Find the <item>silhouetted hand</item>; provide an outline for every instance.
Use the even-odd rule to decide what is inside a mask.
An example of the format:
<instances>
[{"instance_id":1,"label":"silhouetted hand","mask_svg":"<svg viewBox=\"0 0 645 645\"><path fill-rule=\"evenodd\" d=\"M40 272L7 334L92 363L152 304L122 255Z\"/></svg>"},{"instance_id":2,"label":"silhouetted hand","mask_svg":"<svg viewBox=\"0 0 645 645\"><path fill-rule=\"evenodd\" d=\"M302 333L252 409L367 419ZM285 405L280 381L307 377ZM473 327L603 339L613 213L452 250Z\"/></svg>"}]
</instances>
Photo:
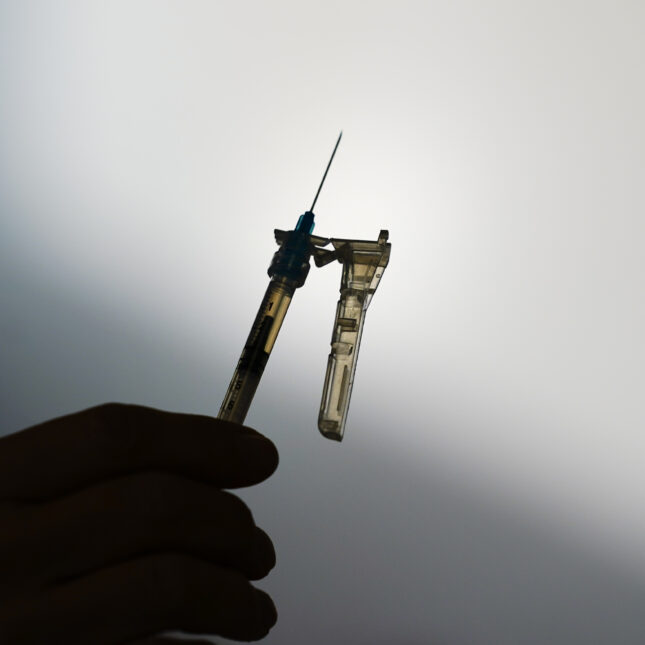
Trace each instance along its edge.
<instances>
[{"instance_id":1,"label":"silhouetted hand","mask_svg":"<svg viewBox=\"0 0 645 645\"><path fill-rule=\"evenodd\" d=\"M255 525L251 512L239 498L220 489L252 485L268 478L279 464L275 445L254 430L208 417L171 413L130 405L108 404L47 422L0 439L0 643L11 645L105 645L129 643L169 644L181 641L152 636L170 630L219 635L240 640L261 639L276 622L277 614L270 597L247 582L265 576L275 564L273 545L267 535Z\"/></svg>"}]
</instances>

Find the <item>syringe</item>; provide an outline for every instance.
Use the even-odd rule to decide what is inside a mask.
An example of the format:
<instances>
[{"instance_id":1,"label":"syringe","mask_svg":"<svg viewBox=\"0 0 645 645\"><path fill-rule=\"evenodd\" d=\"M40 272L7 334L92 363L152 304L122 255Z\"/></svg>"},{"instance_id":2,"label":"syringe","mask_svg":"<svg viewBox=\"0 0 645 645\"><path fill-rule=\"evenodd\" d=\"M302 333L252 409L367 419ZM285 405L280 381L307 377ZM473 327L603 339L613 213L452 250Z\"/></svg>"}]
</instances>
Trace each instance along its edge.
<instances>
[{"instance_id":1,"label":"syringe","mask_svg":"<svg viewBox=\"0 0 645 645\"><path fill-rule=\"evenodd\" d=\"M271 278L219 412L218 418L243 424L255 393L296 289L304 284L310 268L309 261L317 246L326 245L330 240L310 235L314 227L314 215L313 210L342 137L341 131L310 209L300 217L295 228L288 232L276 231L276 240L280 247L274 256L267 273Z\"/></svg>"}]
</instances>

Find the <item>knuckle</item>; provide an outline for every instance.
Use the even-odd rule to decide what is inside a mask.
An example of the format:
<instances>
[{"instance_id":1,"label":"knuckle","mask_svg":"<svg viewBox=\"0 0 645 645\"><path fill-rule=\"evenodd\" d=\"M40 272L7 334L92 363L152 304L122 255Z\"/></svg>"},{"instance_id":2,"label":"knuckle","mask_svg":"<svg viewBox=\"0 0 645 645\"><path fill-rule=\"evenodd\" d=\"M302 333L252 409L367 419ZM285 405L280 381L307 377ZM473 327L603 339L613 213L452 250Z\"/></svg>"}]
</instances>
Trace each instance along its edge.
<instances>
[{"instance_id":1,"label":"knuckle","mask_svg":"<svg viewBox=\"0 0 645 645\"><path fill-rule=\"evenodd\" d=\"M147 439L144 427L135 421L135 414L136 406L121 403L109 402L92 408L90 416L90 430L99 450L104 451L113 463L122 466L132 463L145 455Z\"/></svg>"},{"instance_id":2,"label":"knuckle","mask_svg":"<svg viewBox=\"0 0 645 645\"><path fill-rule=\"evenodd\" d=\"M189 592L188 575L187 570L188 566L187 562L188 558L177 553L152 554L142 560L141 585L141 590L147 598L151 598L157 608L165 613L169 612L175 617L181 605L188 600Z\"/></svg>"},{"instance_id":3,"label":"knuckle","mask_svg":"<svg viewBox=\"0 0 645 645\"><path fill-rule=\"evenodd\" d=\"M31 535L30 517L26 508L9 507L5 505L2 510L2 530L0 534L0 570L2 574L0 582L0 603L17 592L23 587L27 587L32 583L33 567L25 543L25 536Z\"/></svg>"},{"instance_id":4,"label":"knuckle","mask_svg":"<svg viewBox=\"0 0 645 645\"><path fill-rule=\"evenodd\" d=\"M168 552L160 554L153 554L140 561L142 568L140 574L142 578L140 590L148 598L148 605L153 607L152 611L163 617L166 628L177 628L203 632L207 631L213 613L220 614L222 620L236 622L240 616L252 615L255 602L254 590L250 583L240 572L228 568L215 567L196 558L177 552Z\"/></svg>"},{"instance_id":5,"label":"knuckle","mask_svg":"<svg viewBox=\"0 0 645 645\"><path fill-rule=\"evenodd\" d=\"M125 409L129 406L125 404L114 402L106 402L91 409L92 414L95 419L102 424L108 425L108 426L120 421L123 417L125 413Z\"/></svg>"},{"instance_id":6,"label":"knuckle","mask_svg":"<svg viewBox=\"0 0 645 645\"><path fill-rule=\"evenodd\" d=\"M212 581L202 562L190 556L177 552L166 552L145 557L142 591L152 598L157 609L167 618L176 623L180 622L194 611L212 591Z\"/></svg>"},{"instance_id":7,"label":"knuckle","mask_svg":"<svg viewBox=\"0 0 645 645\"><path fill-rule=\"evenodd\" d=\"M252 512L246 504L237 496L222 490L221 495L225 514L231 523L244 533L252 534L255 527L255 523Z\"/></svg>"},{"instance_id":8,"label":"knuckle","mask_svg":"<svg viewBox=\"0 0 645 645\"><path fill-rule=\"evenodd\" d=\"M172 507L181 506L181 497L180 493L181 483L179 478L168 473L157 471L146 471L133 474L123 478L120 483L120 497L123 502L134 507L138 512L150 516L164 514Z\"/></svg>"},{"instance_id":9,"label":"knuckle","mask_svg":"<svg viewBox=\"0 0 645 645\"><path fill-rule=\"evenodd\" d=\"M225 570L223 578L223 583L226 587L227 593L230 599L230 606L238 608L252 607L254 604L254 593L253 588L247 579L239 572L232 570Z\"/></svg>"}]
</instances>

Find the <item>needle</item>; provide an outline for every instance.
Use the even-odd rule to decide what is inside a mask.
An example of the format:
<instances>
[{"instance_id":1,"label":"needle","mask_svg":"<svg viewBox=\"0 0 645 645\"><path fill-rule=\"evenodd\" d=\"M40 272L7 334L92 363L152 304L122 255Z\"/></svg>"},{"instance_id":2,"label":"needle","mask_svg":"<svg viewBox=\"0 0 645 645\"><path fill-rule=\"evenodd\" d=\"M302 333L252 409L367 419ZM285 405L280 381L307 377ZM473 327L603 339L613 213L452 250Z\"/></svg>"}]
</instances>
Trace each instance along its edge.
<instances>
[{"instance_id":1,"label":"needle","mask_svg":"<svg viewBox=\"0 0 645 645\"><path fill-rule=\"evenodd\" d=\"M341 131L338 138L324 174L317 192L314 199L311 207L308 211L313 213L313 210L325 180L330 167L339 144L342 137L342 131Z\"/></svg>"}]
</instances>

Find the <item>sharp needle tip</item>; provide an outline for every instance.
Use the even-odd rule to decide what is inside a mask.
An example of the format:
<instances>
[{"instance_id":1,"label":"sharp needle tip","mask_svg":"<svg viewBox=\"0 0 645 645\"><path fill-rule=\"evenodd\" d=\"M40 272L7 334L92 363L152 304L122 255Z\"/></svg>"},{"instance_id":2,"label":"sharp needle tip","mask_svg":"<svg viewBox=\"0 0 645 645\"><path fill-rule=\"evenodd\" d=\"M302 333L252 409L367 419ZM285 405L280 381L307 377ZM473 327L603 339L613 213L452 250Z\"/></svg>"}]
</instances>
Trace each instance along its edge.
<instances>
[{"instance_id":1,"label":"sharp needle tip","mask_svg":"<svg viewBox=\"0 0 645 645\"><path fill-rule=\"evenodd\" d=\"M314 208L319 195L332 162L341 139L343 131L341 130L330 159L317 192L315 196L314 200L310 209L309 209L312 213Z\"/></svg>"}]
</instances>

